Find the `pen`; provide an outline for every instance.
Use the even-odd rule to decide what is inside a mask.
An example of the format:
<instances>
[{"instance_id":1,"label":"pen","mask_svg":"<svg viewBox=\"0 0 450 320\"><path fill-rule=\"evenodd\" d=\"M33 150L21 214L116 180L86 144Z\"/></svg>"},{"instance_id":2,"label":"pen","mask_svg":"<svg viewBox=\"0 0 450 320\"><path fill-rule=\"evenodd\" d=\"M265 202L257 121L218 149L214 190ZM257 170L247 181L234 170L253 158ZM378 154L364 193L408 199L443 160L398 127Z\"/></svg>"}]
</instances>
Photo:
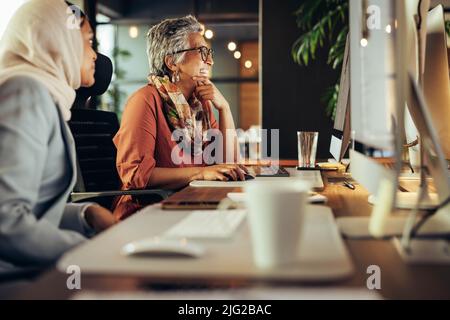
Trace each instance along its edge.
<instances>
[{"instance_id":1,"label":"pen","mask_svg":"<svg viewBox=\"0 0 450 320\"><path fill-rule=\"evenodd\" d=\"M352 184L346 181L342 184L348 188L352 190L355 190L355 186Z\"/></svg>"}]
</instances>

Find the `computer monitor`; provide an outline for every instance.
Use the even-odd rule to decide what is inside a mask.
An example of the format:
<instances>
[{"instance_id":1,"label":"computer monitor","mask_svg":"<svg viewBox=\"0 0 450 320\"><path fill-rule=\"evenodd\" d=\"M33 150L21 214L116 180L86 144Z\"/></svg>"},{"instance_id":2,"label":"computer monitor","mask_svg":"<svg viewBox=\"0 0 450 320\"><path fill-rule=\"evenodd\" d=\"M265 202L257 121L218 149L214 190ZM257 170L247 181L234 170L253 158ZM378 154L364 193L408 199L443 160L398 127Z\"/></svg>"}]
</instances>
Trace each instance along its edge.
<instances>
[{"instance_id":1,"label":"computer monitor","mask_svg":"<svg viewBox=\"0 0 450 320\"><path fill-rule=\"evenodd\" d=\"M450 161L450 85L447 46L447 37L445 29L444 11L442 5L438 5L428 13L426 39L426 50L424 68L423 87L426 103L430 114L446 159Z\"/></svg>"},{"instance_id":2,"label":"computer monitor","mask_svg":"<svg viewBox=\"0 0 450 320\"><path fill-rule=\"evenodd\" d=\"M428 12L430 0L411 0L407 2L406 10L408 18L407 22L408 30L407 44L409 55L408 72L417 85L424 92L427 110L425 114L430 115L433 129L437 131L438 141L443 152L445 158L449 159L445 152L449 147L450 139L446 141L450 132L448 125L450 118L450 87L448 73L446 45L446 38L442 5ZM407 98L407 109L405 113L405 129L407 141L411 141L422 134L417 128L416 122L422 120L413 118L410 113L411 106L416 98L410 89ZM426 159L420 160L420 144L409 148L410 161L414 168L420 165L428 167L428 170L421 173L420 178L425 190L426 172L431 172L430 164L426 163ZM417 192L397 193L397 206L401 208L415 208L417 201ZM440 200L438 193L429 193L421 205L424 208L437 206ZM445 170L438 174L432 174L434 180L439 180L442 174L445 178L448 174ZM423 145L425 152L430 152L430 146ZM416 21L412 19L415 15ZM424 144L422 138L420 142ZM439 82L435 81L436 77Z\"/></svg>"},{"instance_id":3,"label":"computer monitor","mask_svg":"<svg viewBox=\"0 0 450 320\"><path fill-rule=\"evenodd\" d=\"M450 140L448 134L450 129L446 128L450 119L450 91L447 56L446 38L443 9L440 4L427 14L423 13L423 8L419 8L419 16L417 28L419 80L415 74L409 73L408 85L407 104L409 112L420 135L422 163L421 180L421 187L416 196L416 208L423 199L429 200L426 177L425 173L431 174L436 191L435 196L437 205L422 218L418 225L415 222L417 215L415 210L411 211L410 216L405 225L401 240L394 239L395 246L404 260L411 263L425 263L450 264L446 240L450 234L450 177L448 173L446 158ZM414 234L420 238L411 240Z\"/></svg>"},{"instance_id":4,"label":"computer monitor","mask_svg":"<svg viewBox=\"0 0 450 320\"><path fill-rule=\"evenodd\" d=\"M410 66L409 93L407 97L407 106L412 119L420 135L424 156L422 163L432 177L436 188L435 198L437 203L442 203L447 200L450 195L450 178L446 161L449 157L448 153L450 141L450 130L447 126L450 122L450 86L444 14L442 5L438 5L427 13L422 11L420 15L422 20L418 27L418 35L415 39L418 43L417 47L422 51L425 57L418 53L418 75L413 73Z\"/></svg>"},{"instance_id":5,"label":"computer monitor","mask_svg":"<svg viewBox=\"0 0 450 320\"><path fill-rule=\"evenodd\" d=\"M341 73L339 88L339 93L336 108L334 125L330 145L330 153L336 161L341 162L348 149L350 142L350 75L350 55L349 53L350 49L349 36L347 36Z\"/></svg>"},{"instance_id":6,"label":"computer monitor","mask_svg":"<svg viewBox=\"0 0 450 320\"><path fill-rule=\"evenodd\" d=\"M424 71L425 60L426 36L428 11L430 7L430 0L410 0L405 2L407 35L407 47L408 57L407 55L408 72L413 75L416 82L422 84ZM418 173L421 165L420 156L419 133L410 114L406 107L405 114L405 145L408 145L408 149L409 163L415 174L419 177Z\"/></svg>"},{"instance_id":7,"label":"computer monitor","mask_svg":"<svg viewBox=\"0 0 450 320\"><path fill-rule=\"evenodd\" d=\"M393 210L395 203L395 193L398 183L397 179L402 145L398 139L403 128L403 116L405 108L406 74L404 59L407 55L405 44L406 40L405 15L404 1L376 0L350 0L350 75L351 121L352 139L362 145L362 151L350 149L350 170L353 177L378 200L373 209L372 217L387 216ZM349 237L366 237L383 235L384 230L385 218L381 224L372 223L378 219L352 218L338 218L338 224L343 234ZM386 156L393 166L387 166L376 158ZM376 233L373 225L378 225Z\"/></svg>"},{"instance_id":8,"label":"computer monitor","mask_svg":"<svg viewBox=\"0 0 450 320\"><path fill-rule=\"evenodd\" d=\"M426 165L433 179L439 200L439 203L443 203L450 198L450 175L448 175L447 164L445 160L444 151L437 132L433 118L431 116L430 109L422 93L422 89L418 85L412 75L410 75L409 80L410 91L408 105L408 109L409 109L415 124L419 131L420 132L425 151L424 155ZM450 223L450 203L448 206L448 218Z\"/></svg>"},{"instance_id":9,"label":"computer monitor","mask_svg":"<svg viewBox=\"0 0 450 320\"><path fill-rule=\"evenodd\" d=\"M394 150L397 169L402 146L399 147L401 125L406 101L413 120L422 138L426 163L435 183L438 194L438 211L420 229L420 235L437 236L450 234L450 206L448 202L450 193L450 184L442 144L435 129L434 121L431 116L421 88L418 83L420 78L420 68L416 69L419 75L412 73L408 64L410 40L417 41L418 37L408 37L408 18L411 13L403 1L350 1L351 65L351 84L352 128L355 132L356 139L365 144L380 149ZM387 218L395 203L398 169L394 171L382 167L366 154L351 150L351 171L354 178L379 198L372 215L372 219L354 221L347 219L338 223L346 236L357 236L370 235L383 236L383 230L374 231L370 224L378 213L377 207L384 209L383 223L377 224L383 227L396 225L391 230L391 235L401 235L406 220L400 217L395 220ZM385 28L385 33L366 30L364 25L366 10L370 5L378 5L386 22L380 23L384 27L393 21L394 28ZM439 11L440 32L443 32L443 11L441 6ZM385 125L377 123L390 115L392 120ZM432 10L428 18L427 26L436 19ZM374 92L382 93L381 99L373 100ZM426 61L436 55L425 56L425 66L429 63ZM382 114L377 117L371 117L377 110ZM376 132L380 133L379 138L372 136ZM385 196L388 190L394 196ZM376 65L381 70L376 70L371 66ZM392 186L385 189L386 182ZM373 121L370 126L363 125ZM420 55L418 50L417 59ZM427 43L431 42L429 37ZM382 201L388 199L387 203Z\"/></svg>"},{"instance_id":10,"label":"computer monitor","mask_svg":"<svg viewBox=\"0 0 450 320\"><path fill-rule=\"evenodd\" d=\"M402 1L378 0L363 1L359 0L350 0L350 72L351 76L350 87L351 121L352 138L363 146L363 153L355 150L350 150L350 170L354 179L361 183L371 194L377 194L381 182L386 179L396 184L396 171L387 167L372 159L378 156L395 156L396 146L395 142L396 132L395 121L400 105L400 101L404 101L404 92L398 87L398 80L403 72L401 63L397 63L398 57L397 49L401 48L400 21L397 13L402 11L397 8ZM378 23L370 25L369 19L378 19ZM391 162L396 163L393 157Z\"/></svg>"}]
</instances>

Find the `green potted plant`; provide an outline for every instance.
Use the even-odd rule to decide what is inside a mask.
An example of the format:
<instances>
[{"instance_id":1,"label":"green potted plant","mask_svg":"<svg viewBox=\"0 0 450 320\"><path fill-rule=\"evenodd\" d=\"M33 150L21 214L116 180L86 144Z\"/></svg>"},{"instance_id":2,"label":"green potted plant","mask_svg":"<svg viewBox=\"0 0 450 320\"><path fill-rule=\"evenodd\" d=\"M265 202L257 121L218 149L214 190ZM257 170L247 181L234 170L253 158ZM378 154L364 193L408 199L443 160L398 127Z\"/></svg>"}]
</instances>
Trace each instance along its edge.
<instances>
[{"instance_id":1,"label":"green potted plant","mask_svg":"<svg viewBox=\"0 0 450 320\"><path fill-rule=\"evenodd\" d=\"M346 37L349 30L348 23L348 0L304 0L294 14L296 18L297 25L302 32L298 39L293 44L291 53L294 61L302 66L307 66L311 60L315 60L315 55L318 49L323 47L328 43L329 49L327 63L334 69L339 69L342 65L345 49ZM326 106L326 111L334 120L337 100L339 92L339 79L337 79L337 83L326 90L322 99ZM446 21L446 30L450 38L450 21Z\"/></svg>"},{"instance_id":2,"label":"green potted plant","mask_svg":"<svg viewBox=\"0 0 450 320\"><path fill-rule=\"evenodd\" d=\"M301 66L307 66L311 61L315 59L317 50L327 45L329 46L327 63L334 69L339 69L342 65L344 54L347 35L349 30L348 23L348 0L303 0L299 7L294 13L298 27L302 32L299 38L294 42L291 52L294 61ZM326 106L326 113L334 119L336 106L339 90L339 79L337 79L337 83L326 90L322 99Z\"/></svg>"}]
</instances>

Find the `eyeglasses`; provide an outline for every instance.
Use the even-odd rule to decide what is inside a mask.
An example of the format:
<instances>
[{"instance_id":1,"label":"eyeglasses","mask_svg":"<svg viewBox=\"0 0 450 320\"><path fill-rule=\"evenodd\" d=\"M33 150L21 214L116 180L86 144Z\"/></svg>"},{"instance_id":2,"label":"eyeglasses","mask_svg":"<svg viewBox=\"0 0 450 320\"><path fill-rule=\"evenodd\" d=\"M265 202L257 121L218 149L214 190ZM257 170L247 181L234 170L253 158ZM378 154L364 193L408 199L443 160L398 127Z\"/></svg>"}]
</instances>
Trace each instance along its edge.
<instances>
[{"instance_id":1,"label":"eyeglasses","mask_svg":"<svg viewBox=\"0 0 450 320\"><path fill-rule=\"evenodd\" d=\"M209 55L213 58L214 50L205 46L202 46L198 47L187 49L182 50L174 52L172 53L175 54L190 51L198 50L200 52L202 60L206 63Z\"/></svg>"}]
</instances>

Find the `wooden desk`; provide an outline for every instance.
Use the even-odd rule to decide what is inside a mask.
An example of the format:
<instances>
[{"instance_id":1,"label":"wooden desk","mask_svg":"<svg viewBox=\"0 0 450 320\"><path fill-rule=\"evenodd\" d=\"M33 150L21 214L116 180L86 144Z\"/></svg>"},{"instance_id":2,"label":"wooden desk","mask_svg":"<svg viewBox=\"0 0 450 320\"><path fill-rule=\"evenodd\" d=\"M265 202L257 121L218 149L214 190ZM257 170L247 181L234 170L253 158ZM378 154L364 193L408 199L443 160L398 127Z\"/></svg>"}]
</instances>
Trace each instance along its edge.
<instances>
[{"instance_id":1,"label":"wooden desk","mask_svg":"<svg viewBox=\"0 0 450 320\"><path fill-rule=\"evenodd\" d=\"M404 264L398 255L391 242L386 240L345 240L352 256L356 271L352 277L346 281L319 286L366 287L366 282L368 277L367 268L372 265L378 265L381 270L381 293L383 297L391 299L450 299L450 268L443 266L412 266ZM367 201L368 192L357 184L355 192L339 184L327 184L325 190L321 193L327 196L329 200L328 204L333 210L336 217L343 216L366 216L370 214L371 208ZM68 275L59 273L56 269L52 269L33 283L14 294L9 295L10 298L33 299L68 299L75 292L67 290L66 283ZM90 275L84 274L82 278L82 288L103 291L120 291L141 290L158 284L158 280L146 277ZM227 193L234 190L229 188L196 188L188 187L173 196L194 199L208 199L225 197ZM233 287L262 285L257 283L239 283L235 281L218 282L211 278L211 282L202 284L211 287ZM329 172L324 174L325 178L336 177L336 173ZM295 161L282 163L284 165L295 164ZM172 284L183 288L181 284ZM315 285L310 283L305 286Z\"/></svg>"}]
</instances>

